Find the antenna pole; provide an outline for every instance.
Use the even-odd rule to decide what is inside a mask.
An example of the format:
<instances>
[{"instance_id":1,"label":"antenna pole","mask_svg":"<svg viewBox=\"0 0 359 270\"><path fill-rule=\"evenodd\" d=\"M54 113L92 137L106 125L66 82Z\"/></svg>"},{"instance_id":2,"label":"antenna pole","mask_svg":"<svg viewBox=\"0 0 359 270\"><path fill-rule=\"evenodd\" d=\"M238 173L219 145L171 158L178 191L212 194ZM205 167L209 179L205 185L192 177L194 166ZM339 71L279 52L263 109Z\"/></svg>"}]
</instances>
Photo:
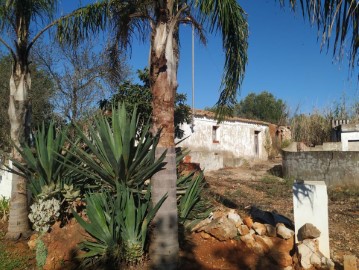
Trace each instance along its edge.
<instances>
[{"instance_id":1,"label":"antenna pole","mask_svg":"<svg viewBox=\"0 0 359 270\"><path fill-rule=\"evenodd\" d=\"M194 25L192 22L192 119L191 128L193 133L194 131L194 116L195 106L194 108L195 100L195 90L194 73Z\"/></svg>"}]
</instances>

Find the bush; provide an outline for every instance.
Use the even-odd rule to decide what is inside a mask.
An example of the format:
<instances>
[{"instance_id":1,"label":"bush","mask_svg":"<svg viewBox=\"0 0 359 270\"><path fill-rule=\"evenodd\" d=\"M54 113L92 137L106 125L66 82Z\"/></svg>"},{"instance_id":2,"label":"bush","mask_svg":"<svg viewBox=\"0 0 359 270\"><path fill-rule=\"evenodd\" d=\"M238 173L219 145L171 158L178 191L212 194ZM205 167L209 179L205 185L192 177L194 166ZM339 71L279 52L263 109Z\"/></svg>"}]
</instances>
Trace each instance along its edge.
<instances>
[{"instance_id":1,"label":"bush","mask_svg":"<svg viewBox=\"0 0 359 270\"><path fill-rule=\"evenodd\" d=\"M291 122L292 138L294 141L307 143L305 144L309 145L319 145L324 143L322 142L330 141L331 131L331 122L329 118L317 111L316 111L309 115L300 114L292 118Z\"/></svg>"},{"instance_id":2,"label":"bush","mask_svg":"<svg viewBox=\"0 0 359 270\"><path fill-rule=\"evenodd\" d=\"M2 221L6 221L8 218L9 212L10 200L2 196L1 195L0 202L0 217Z\"/></svg>"},{"instance_id":3,"label":"bush","mask_svg":"<svg viewBox=\"0 0 359 270\"><path fill-rule=\"evenodd\" d=\"M47 248L45 244L40 237L36 240L36 260L38 269L43 269L44 266L46 262L46 257L47 259L48 252Z\"/></svg>"}]
</instances>

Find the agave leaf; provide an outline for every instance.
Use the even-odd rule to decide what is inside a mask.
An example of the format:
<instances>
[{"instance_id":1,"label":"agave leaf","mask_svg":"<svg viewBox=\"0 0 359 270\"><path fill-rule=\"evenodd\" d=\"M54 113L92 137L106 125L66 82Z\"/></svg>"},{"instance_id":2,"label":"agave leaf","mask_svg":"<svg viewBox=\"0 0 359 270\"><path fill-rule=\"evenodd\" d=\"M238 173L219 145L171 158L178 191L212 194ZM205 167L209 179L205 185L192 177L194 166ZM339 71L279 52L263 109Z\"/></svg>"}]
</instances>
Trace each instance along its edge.
<instances>
[{"instance_id":1,"label":"agave leaf","mask_svg":"<svg viewBox=\"0 0 359 270\"><path fill-rule=\"evenodd\" d=\"M76 168L77 164L70 164L70 168L78 173L82 172L88 177L95 180L99 180L111 186L114 191L116 188L116 182L124 182L128 186L132 188L137 188L143 186L144 181L150 178L157 170L162 169L165 152L159 159L155 160L155 148L158 142L159 136L151 137L148 126L141 126L140 131L137 126L138 118L136 108L130 118L126 113L125 105L119 105L119 109L113 108L111 123L105 116L101 115L94 119L95 130L91 125L88 130L89 135L84 134L78 126L77 129L81 140L83 140L87 147L86 151L78 147L72 142L73 151L71 153L83 164L80 168ZM140 134L140 140L136 141L137 134Z\"/></svg>"}]
</instances>

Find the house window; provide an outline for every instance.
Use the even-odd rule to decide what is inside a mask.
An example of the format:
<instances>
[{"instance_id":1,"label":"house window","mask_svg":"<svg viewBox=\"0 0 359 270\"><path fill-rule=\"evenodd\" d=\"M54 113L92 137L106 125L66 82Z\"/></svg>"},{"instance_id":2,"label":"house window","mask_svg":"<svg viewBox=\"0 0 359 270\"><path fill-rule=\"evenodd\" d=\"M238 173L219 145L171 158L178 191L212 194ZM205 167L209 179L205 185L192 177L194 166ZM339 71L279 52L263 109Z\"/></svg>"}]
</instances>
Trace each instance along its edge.
<instances>
[{"instance_id":1,"label":"house window","mask_svg":"<svg viewBox=\"0 0 359 270\"><path fill-rule=\"evenodd\" d=\"M218 132L219 126L212 126L212 139L213 143L219 143L219 130Z\"/></svg>"}]
</instances>

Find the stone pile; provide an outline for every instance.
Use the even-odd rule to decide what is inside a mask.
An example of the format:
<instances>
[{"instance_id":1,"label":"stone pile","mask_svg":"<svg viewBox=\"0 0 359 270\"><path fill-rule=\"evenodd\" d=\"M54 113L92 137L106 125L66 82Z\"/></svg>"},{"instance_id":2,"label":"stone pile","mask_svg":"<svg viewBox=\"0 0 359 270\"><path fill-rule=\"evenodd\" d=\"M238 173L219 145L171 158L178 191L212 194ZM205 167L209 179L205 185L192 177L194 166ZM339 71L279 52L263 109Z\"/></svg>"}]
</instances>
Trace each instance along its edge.
<instances>
[{"instance_id":1,"label":"stone pile","mask_svg":"<svg viewBox=\"0 0 359 270\"><path fill-rule=\"evenodd\" d=\"M292 257L290 254L294 248L294 231L288 228L284 224L279 223L275 226L268 224L263 224L258 222L254 222L250 216L243 219L232 209L227 212L218 211L213 213L210 217L202 221L195 226L191 231L200 233L203 238L208 238L213 237L220 241L224 241L234 239L241 241L250 249L255 253L262 256L267 256L277 265L277 269L289 270L294 269Z\"/></svg>"},{"instance_id":2,"label":"stone pile","mask_svg":"<svg viewBox=\"0 0 359 270\"><path fill-rule=\"evenodd\" d=\"M262 256L266 256L278 266L278 269L288 270L295 269L333 269L334 265L332 261L321 254L318 248L318 243L316 238L320 236L320 231L311 224L304 225L298 233L298 239L301 239L297 247L298 252L297 257L300 264L294 268L293 256L296 252L294 237L295 232L291 229L286 227L283 223L278 223L274 225L256 222L250 217L241 218L235 210L232 209L226 212L220 211L213 212L210 217L202 221L192 228L192 232L196 232L201 234L202 238L207 239L213 237L220 241L225 241L233 239L241 241L250 249L255 253Z\"/></svg>"},{"instance_id":3,"label":"stone pile","mask_svg":"<svg viewBox=\"0 0 359 270\"><path fill-rule=\"evenodd\" d=\"M311 223L306 223L299 229L297 237L299 242L297 247L299 260L301 265L304 269L313 269L313 267L316 269L334 269L334 263L330 259L326 257L319 251L319 247L318 238L321 232Z\"/></svg>"}]
</instances>

